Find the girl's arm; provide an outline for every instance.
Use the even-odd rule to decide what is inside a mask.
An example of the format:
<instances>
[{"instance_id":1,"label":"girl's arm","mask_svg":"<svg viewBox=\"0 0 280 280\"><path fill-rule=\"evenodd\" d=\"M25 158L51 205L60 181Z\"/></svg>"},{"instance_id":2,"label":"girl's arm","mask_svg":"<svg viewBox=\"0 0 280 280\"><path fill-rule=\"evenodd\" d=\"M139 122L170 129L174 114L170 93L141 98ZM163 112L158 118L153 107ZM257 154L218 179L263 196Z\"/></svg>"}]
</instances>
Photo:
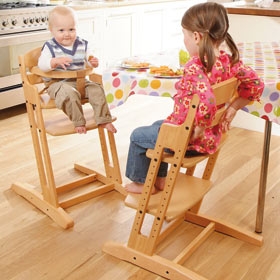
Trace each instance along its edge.
<instances>
[{"instance_id":1,"label":"girl's arm","mask_svg":"<svg viewBox=\"0 0 280 280\"><path fill-rule=\"evenodd\" d=\"M225 132L229 130L230 129L230 125L236 114L238 110L244 107L250 103L250 100L240 97L239 97L235 99L229 106L222 117L221 122L222 131Z\"/></svg>"}]
</instances>

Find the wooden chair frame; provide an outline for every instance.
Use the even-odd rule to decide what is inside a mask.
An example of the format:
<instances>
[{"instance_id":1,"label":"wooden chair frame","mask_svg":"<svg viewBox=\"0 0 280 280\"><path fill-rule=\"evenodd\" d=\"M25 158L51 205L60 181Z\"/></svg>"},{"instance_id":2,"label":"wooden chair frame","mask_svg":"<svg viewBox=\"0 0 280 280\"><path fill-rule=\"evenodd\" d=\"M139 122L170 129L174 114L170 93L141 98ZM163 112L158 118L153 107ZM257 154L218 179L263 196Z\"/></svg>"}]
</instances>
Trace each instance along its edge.
<instances>
[{"instance_id":1,"label":"wooden chair frame","mask_svg":"<svg viewBox=\"0 0 280 280\"><path fill-rule=\"evenodd\" d=\"M51 108L55 106L53 100L50 100L47 105L42 102L41 95L45 90L39 91L36 85L42 83L42 76L47 76L53 78L76 78L84 80L85 75L90 75L90 79L98 82L102 85L102 76L93 73L91 69L82 70L82 73L74 71L54 73L56 72L43 73L36 66L42 48L38 48L24 55L19 57L20 67L24 93L32 138L39 176L42 193L38 192L35 187L25 183L15 182L11 187L16 193L22 196L55 221L59 225L65 229L73 226L74 222L70 215L63 209L113 190L118 190L121 194L126 195L126 190L121 186L122 181L114 135L112 132L107 131L108 135L109 146L107 144L105 132L103 128L97 126L93 119L93 110L90 109L91 114L88 114L87 129L98 129L106 176L99 173L89 167L78 164L74 164L75 169L85 174L86 176L56 187L54 175L47 139L47 133L54 135L63 135L75 133L73 124L63 112L57 119L56 117L47 122L43 117L42 108ZM60 200L59 195L64 194L85 185L94 182L100 182L96 185L102 185L90 188L87 192L77 193L71 197L66 199ZM110 148L112 162L110 160L108 150Z\"/></svg>"},{"instance_id":2,"label":"wooden chair frame","mask_svg":"<svg viewBox=\"0 0 280 280\"><path fill-rule=\"evenodd\" d=\"M137 209L129 239L127 244L121 244L110 241L106 243L103 248L104 252L153 272L165 278L179 280L184 279L201 280L206 278L182 265L207 238L212 232L217 231L234 237L258 246L262 245L263 237L230 224L198 213L204 195L211 189L212 185L210 180L220 149L215 154L186 158L185 154L192 131L195 116L199 101L199 97L194 95L186 120L182 125L178 126L167 124L162 125L154 150L146 152L151 159L150 165L142 194L128 194L125 201L127 206ZM156 254L156 250L159 244L185 221L206 227L191 243L187 245L175 259L169 260ZM233 78L213 86L217 105L228 103L234 97L238 82ZM171 163L166 180L164 190L156 194L151 195L161 161ZM155 218L148 236L141 233L146 213L152 214ZM198 178L193 175L197 163L208 158L202 178ZM219 109L211 126L218 124L226 108L225 106ZM175 154L171 155L164 152L165 148L172 149ZM180 172L181 167L188 168L185 174ZM162 230L164 220L170 223Z\"/></svg>"}]
</instances>

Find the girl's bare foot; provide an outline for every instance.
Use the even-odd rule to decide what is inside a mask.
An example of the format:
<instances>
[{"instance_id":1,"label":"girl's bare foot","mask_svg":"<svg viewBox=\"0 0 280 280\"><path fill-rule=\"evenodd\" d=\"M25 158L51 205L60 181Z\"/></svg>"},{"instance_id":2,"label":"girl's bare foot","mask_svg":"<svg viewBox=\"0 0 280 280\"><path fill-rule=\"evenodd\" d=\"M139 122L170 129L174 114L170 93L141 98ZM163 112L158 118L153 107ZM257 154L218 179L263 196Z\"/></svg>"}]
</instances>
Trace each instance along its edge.
<instances>
[{"instance_id":1,"label":"girl's bare foot","mask_svg":"<svg viewBox=\"0 0 280 280\"><path fill-rule=\"evenodd\" d=\"M75 127L76 134L77 133L82 134L86 134L87 132L86 127L84 126L79 126Z\"/></svg>"},{"instance_id":2,"label":"girl's bare foot","mask_svg":"<svg viewBox=\"0 0 280 280\"><path fill-rule=\"evenodd\" d=\"M130 183L125 185L125 187L126 191L132 193L136 193L141 194L144 186L144 184L132 182ZM155 194L156 192L156 190L153 186L152 194Z\"/></svg>"},{"instance_id":3,"label":"girl's bare foot","mask_svg":"<svg viewBox=\"0 0 280 280\"><path fill-rule=\"evenodd\" d=\"M113 133L116 133L117 131L117 130L112 123L103 123L105 124L100 124L100 127L105 128L109 131Z\"/></svg>"},{"instance_id":4,"label":"girl's bare foot","mask_svg":"<svg viewBox=\"0 0 280 280\"><path fill-rule=\"evenodd\" d=\"M161 191L163 190L165 185L165 181L166 177L157 177L156 180L155 184L155 188Z\"/></svg>"}]
</instances>

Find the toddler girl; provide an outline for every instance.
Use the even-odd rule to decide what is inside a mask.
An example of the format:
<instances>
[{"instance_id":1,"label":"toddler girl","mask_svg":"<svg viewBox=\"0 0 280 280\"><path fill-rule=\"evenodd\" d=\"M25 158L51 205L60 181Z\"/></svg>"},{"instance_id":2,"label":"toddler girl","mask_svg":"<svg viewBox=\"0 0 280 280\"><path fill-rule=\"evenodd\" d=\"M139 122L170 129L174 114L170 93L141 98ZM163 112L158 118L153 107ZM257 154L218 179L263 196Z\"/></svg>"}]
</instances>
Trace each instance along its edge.
<instances>
[{"instance_id":1,"label":"toddler girl","mask_svg":"<svg viewBox=\"0 0 280 280\"><path fill-rule=\"evenodd\" d=\"M179 83L179 87L177 93L174 97L174 108L172 113L163 121L157 121L150 126L140 127L133 131L130 138L130 144L127 162L126 176L133 181L125 186L128 192L141 193L146 177L149 166L150 159L146 157L146 152L149 148L153 149L155 145L160 127L163 122L177 125L181 125L186 118L193 95L196 94L200 97L200 102L196 114L194 127L190 142L187 151L187 155L192 155L204 153L212 154L216 151L220 142L222 131L227 131L237 111L245 106L250 102L254 100L259 100L264 87L263 83L254 71L239 60L239 52L232 38L228 32L229 24L226 10L222 5L212 2L195 5L186 11L181 22L184 39L184 44L190 55L191 59L185 64L183 76ZM234 100L229 106L224 115L220 124L212 128L207 128L215 116L216 109L215 100L211 86L212 85L231 78L236 77L240 82L238 89L239 97ZM157 176L153 192L163 189L168 166L167 163L161 163ZM224 42L226 43L231 53L231 55L219 49L220 45Z\"/></svg>"}]
</instances>

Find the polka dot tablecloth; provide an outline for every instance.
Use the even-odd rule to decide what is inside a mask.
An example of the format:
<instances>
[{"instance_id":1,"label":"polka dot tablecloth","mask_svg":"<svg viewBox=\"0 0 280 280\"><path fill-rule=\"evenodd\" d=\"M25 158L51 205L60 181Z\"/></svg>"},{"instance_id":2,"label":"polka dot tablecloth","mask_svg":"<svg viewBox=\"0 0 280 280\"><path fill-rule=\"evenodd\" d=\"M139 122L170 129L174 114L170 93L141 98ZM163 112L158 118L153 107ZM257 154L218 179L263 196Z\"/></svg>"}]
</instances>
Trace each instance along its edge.
<instances>
[{"instance_id":1,"label":"polka dot tablecloth","mask_svg":"<svg viewBox=\"0 0 280 280\"><path fill-rule=\"evenodd\" d=\"M111 109L124 103L130 95L137 94L147 95L154 96L171 97L176 93L176 89L179 79L157 79L148 75L145 69L139 71L135 70L121 69L107 69L103 74L103 83L104 89L106 93L106 98L110 108Z\"/></svg>"},{"instance_id":2,"label":"polka dot tablecloth","mask_svg":"<svg viewBox=\"0 0 280 280\"><path fill-rule=\"evenodd\" d=\"M260 102L254 102L243 108L243 110L254 115L280 124L280 42L270 42L266 43L260 42L255 42L251 43L242 43L238 44L242 61L253 68L263 80L265 84L265 88ZM103 83L108 104L111 109L124 103L130 95L137 94L156 96L171 97L175 94L179 79L157 79L148 75L145 70L140 71L115 68L112 69L107 69L103 74Z\"/></svg>"},{"instance_id":3,"label":"polka dot tablecloth","mask_svg":"<svg viewBox=\"0 0 280 280\"><path fill-rule=\"evenodd\" d=\"M280 124L280 42L269 42L265 43L261 42L255 42L253 43L241 43L237 45L239 49L241 58L246 65L248 65L254 69L263 80L265 84L265 87L260 102L253 102L243 108L243 110L256 116Z\"/></svg>"}]
</instances>

